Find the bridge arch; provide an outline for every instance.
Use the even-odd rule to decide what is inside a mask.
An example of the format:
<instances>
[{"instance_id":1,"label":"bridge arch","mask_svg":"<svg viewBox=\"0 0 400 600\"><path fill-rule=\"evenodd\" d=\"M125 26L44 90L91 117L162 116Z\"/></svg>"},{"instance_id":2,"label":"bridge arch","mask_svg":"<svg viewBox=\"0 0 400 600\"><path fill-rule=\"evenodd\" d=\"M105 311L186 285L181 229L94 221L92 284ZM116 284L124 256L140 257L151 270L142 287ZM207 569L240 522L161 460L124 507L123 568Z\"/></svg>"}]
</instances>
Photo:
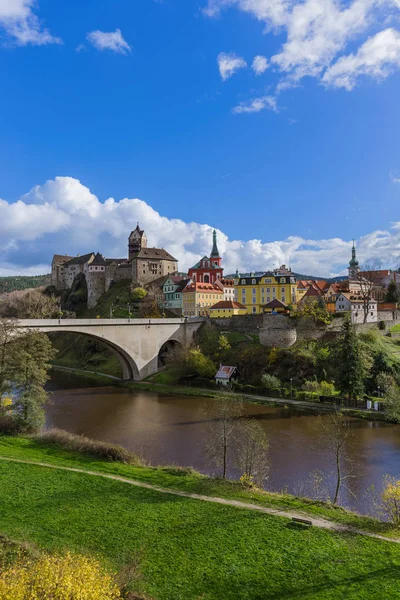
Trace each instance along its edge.
<instances>
[{"instance_id":1,"label":"bridge arch","mask_svg":"<svg viewBox=\"0 0 400 600\"><path fill-rule=\"evenodd\" d=\"M162 344L158 353L158 369L163 368L167 364L168 360L171 356L171 355L177 348L182 347L182 342L172 338L167 340Z\"/></svg>"},{"instance_id":2,"label":"bridge arch","mask_svg":"<svg viewBox=\"0 0 400 600\"><path fill-rule=\"evenodd\" d=\"M135 361L126 351L117 344L114 343L109 340L91 333L66 329L63 328L62 330L52 331L53 330L43 331L43 333L61 335L65 333L73 334L92 339L100 343L112 353L117 359L120 365L122 373L122 378L125 380L139 380L139 370Z\"/></svg>"}]
</instances>

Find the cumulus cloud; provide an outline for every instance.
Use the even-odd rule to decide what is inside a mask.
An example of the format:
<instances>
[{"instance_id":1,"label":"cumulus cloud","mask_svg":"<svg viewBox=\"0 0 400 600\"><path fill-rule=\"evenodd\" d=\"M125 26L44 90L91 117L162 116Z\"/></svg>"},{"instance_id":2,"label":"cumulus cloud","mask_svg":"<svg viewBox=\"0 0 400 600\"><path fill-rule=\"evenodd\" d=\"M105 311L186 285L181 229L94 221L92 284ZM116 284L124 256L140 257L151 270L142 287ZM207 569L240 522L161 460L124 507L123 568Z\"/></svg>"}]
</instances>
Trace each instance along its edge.
<instances>
[{"instance_id":1,"label":"cumulus cloud","mask_svg":"<svg viewBox=\"0 0 400 600\"><path fill-rule=\"evenodd\" d=\"M266 71L269 65L268 66L268 61L266 57L261 55L258 55L254 57L252 64L252 68L256 75L260 75Z\"/></svg>"},{"instance_id":2,"label":"cumulus cloud","mask_svg":"<svg viewBox=\"0 0 400 600\"><path fill-rule=\"evenodd\" d=\"M53 253L76 255L98 250L108 257L123 257L127 255L127 237L138 221L146 231L150 245L165 248L178 259L181 271L187 269L211 249L212 228L209 224L191 223L161 215L145 202L137 198L109 199L102 202L85 186L78 180L70 177L57 177L41 185L36 186L16 202L0 201L0 274L37 274L49 271ZM256 239L246 240L230 240L226 234L218 230L218 241L226 273L233 273L238 265L240 272L271 269L283 263L289 264L295 271L318 276L330 276L344 273L350 257L352 242L338 238L319 240L311 240L292 235L283 240L269 241ZM395 223L389 231L375 231L361 238L357 244L359 258L362 263L380 263L387 267L398 267L400 263L400 223Z\"/></svg>"},{"instance_id":3,"label":"cumulus cloud","mask_svg":"<svg viewBox=\"0 0 400 600\"><path fill-rule=\"evenodd\" d=\"M337 88L341 87L349 91L354 88L359 77L363 75L367 75L377 79L385 79L396 67L400 67L400 33L392 28L389 28L368 39L358 50L356 54L352 54L342 57L325 72L322 80L324 84Z\"/></svg>"},{"instance_id":4,"label":"cumulus cloud","mask_svg":"<svg viewBox=\"0 0 400 600\"><path fill-rule=\"evenodd\" d=\"M37 4L36 0L0 0L0 30L3 30L7 39L18 45L23 46L30 44L35 45L58 44L62 43L60 38L52 36L48 30L42 27L38 17L33 11Z\"/></svg>"},{"instance_id":5,"label":"cumulus cloud","mask_svg":"<svg viewBox=\"0 0 400 600\"><path fill-rule=\"evenodd\" d=\"M397 32L393 29L383 30L365 43L365 37L372 28L382 28L387 21L396 16L400 7L400 0L352 0L340 2L336 0L208 0L204 10L205 14L211 17L217 17L225 8L234 7L256 18L265 25L264 33L281 32L286 36L286 40L269 62L284 76L278 87L278 91L294 87L306 76L322 78L326 86L341 87L352 89L358 76L362 74L375 78L385 77L393 70L399 67L397 44ZM358 44L360 39L362 43L352 55L344 56L349 43Z\"/></svg>"},{"instance_id":6,"label":"cumulus cloud","mask_svg":"<svg viewBox=\"0 0 400 600\"><path fill-rule=\"evenodd\" d=\"M263 96L251 100L247 102L243 102L233 108L233 113L237 114L250 113L257 113L261 111L267 109L278 113L277 100L272 96Z\"/></svg>"},{"instance_id":7,"label":"cumulus cloud","mask_svg":"<svg viewBox=\"0 0 400 600\"><path fill-rule=\"evenodd\" d=\"M222 52L218 55L217 60L219 70L222 80L225 81L228 79L241 68L246 68L247 64L245 60L233 53L226 53Z\"/></svg>"},{"instance_id":8,"label":"cumulus cloud","mask_svg":"<svg viewBox=\"0 0 400 600\"><path fill-rule=\"evenodd\" d=\"M101 51L107 50L126 55L131 52L131 47L123 37L120 29L116 29L116 32L103 32L99 30L94 31L87 34L87 40L97 49Z\"/></svg>"}]
</instances>

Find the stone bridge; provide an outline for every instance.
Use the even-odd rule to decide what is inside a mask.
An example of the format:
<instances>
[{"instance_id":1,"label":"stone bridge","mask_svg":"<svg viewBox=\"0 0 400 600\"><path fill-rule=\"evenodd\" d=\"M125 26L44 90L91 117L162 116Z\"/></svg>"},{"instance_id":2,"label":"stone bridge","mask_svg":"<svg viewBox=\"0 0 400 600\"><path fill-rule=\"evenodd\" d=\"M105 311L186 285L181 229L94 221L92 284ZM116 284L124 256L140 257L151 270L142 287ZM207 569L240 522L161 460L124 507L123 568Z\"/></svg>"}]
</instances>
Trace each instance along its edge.
<instances>
[{"instance_id":1,"label":"stone bridge","mask_svg":"<svg viewBox=\"0 0 400 600\"><path fill-rule=\"evenodd\" d=\"M191 343L195 332L204 320L200 318L187 319L183 318L163 319L63 319L19 320L17 326L23 329L32 329L46 333L72 333L86 336L103 343L117 358L121 366L124 379L140 380L158 371L166 354L177 344L183 346Z\"/></svg>"}]
</instances>

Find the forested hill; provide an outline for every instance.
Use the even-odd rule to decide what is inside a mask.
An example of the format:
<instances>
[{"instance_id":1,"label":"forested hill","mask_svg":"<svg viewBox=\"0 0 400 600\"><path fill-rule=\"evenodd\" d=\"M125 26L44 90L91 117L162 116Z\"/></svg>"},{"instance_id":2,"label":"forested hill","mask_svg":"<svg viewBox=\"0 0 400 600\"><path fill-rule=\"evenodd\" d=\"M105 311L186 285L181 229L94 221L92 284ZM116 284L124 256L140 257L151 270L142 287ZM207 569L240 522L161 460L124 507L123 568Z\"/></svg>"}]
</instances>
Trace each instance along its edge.
<instances>
[{"instance_id":1,"label":"forested hill","mask_svg":"<svg viewBox=\"0 0 400 600\"><path fill-rule=\"evenodd\" d=\"M17 290L23 290L29 288L36 288L49 285L50 283L50 273L45 275L31 276L18 276L0 277L0 293L11 292Z\"/></svg>"}]
</instances>

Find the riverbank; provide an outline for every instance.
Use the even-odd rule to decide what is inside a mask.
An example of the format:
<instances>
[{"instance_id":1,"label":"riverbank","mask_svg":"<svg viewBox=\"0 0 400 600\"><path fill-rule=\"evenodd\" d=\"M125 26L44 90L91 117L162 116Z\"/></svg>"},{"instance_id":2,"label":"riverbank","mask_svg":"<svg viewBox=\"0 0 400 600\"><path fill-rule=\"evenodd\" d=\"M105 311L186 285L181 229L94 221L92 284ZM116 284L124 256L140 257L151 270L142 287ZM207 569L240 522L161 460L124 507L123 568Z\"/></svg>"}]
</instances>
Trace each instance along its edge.
<instances>
[{"instance_id":1,"label":"riverbank","mask_svg":"<svg viewBox=\"0 0 400 600\"><path fill-rule=\"evenodd\" d=\"M121 569L139 552L141 577L137 587L157 600L238 599L297 597L311 599L355 598L398 597L400 589L397 573L400 566L400 545L351 533L295 525L288 518L168 493L174 491L236 500L285 511L292 510L314 519L318 515L334 522L387 536L397 536L398 532L388 525L319 503L289 496L245 489L238 483L215 480L202 476L190 469L158 468L109 462L56 447L32 438L4 438L0 439L0 462L2 515L0 529L9 536L35 544L47 551L63 551L71 549L87 554L95 554L114 568ZM99 476L7 461L11 458L110 475L158 487L164 490L147 489Z\"/></svg>"},{"instance_id":2,"label":"riverbank","mask_svg":"<svg viewBox=\"0 0 400 600\"><path fill-rule=\"evenodd\" d=\"M233 399L242 398L251 403L269 406L291 406L300 411L319 413L333 412L338 409L333 405L321 403L254 395L201 388L157 383L150 381L143 381L139 382L127 381L117 377L92 371L82 370L69 367L65 367L57 365L51 366L55 370L70 372L103 385L114 385L130 389L151 392L169 396L188 396L212 398L218 397L222 395ZM340 409L343 414L358 418L380 421L387 421L384 412L354 408L341 407Z\"/></svg>"}]
</instances>

